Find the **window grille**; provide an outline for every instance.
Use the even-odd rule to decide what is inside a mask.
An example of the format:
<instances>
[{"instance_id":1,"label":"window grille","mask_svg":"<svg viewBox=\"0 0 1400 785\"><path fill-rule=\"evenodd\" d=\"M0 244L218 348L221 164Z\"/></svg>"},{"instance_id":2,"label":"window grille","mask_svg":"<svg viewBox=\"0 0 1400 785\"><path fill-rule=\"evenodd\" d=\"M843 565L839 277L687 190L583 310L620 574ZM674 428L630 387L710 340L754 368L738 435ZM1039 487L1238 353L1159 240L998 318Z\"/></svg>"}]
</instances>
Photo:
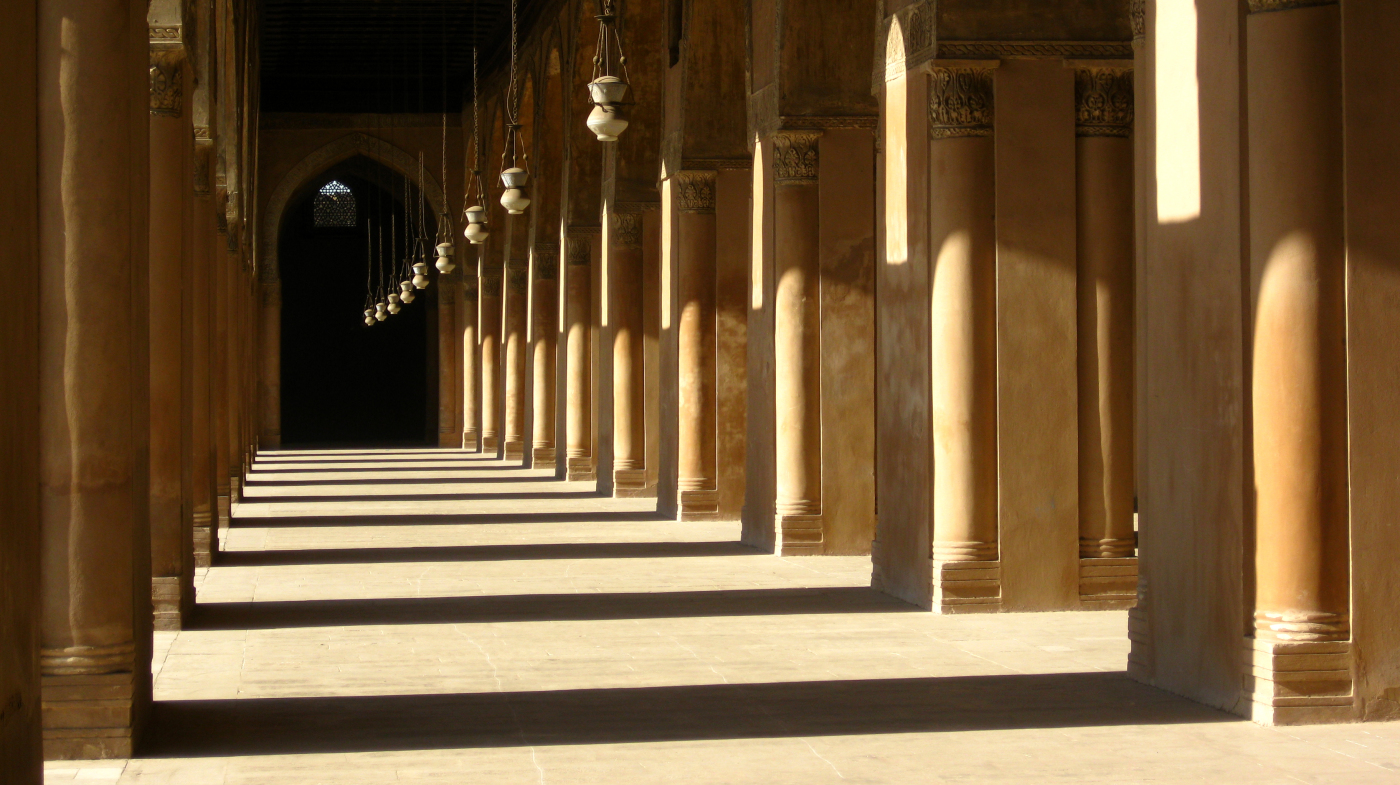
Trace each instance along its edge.
<instances>
[{"instance_id":1,"label":"window grille","mask_svg":"<svg viewBox=\"0 0 1400 785\"><path fill-rule=\"evenodd\" d=\"M318 228L356 227L357 221L356 199L349 187L338 181L333 180L322 187L316 197L314 205L314 225Z\"/></svg>"}]
</instances>

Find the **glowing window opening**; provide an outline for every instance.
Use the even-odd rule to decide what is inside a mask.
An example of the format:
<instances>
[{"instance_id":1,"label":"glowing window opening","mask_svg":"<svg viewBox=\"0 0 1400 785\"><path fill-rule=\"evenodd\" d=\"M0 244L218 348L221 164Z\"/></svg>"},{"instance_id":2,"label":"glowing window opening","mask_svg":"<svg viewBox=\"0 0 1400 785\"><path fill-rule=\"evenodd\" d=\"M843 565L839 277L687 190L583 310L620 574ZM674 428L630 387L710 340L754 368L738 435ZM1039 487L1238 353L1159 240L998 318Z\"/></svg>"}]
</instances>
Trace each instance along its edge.
<instances>
[{"instance_id":1,"label":"glowing window opening","mask_svg":"<svg viewBox=\"0 0 1400 785\"><path fill-rule=\"evenodd\" d=\"M350 188L341 182L333 180L322 187L316 197L314 204L314 224L316 228L354 228L357 224L356 198Z\"/></svg>"}]
</instances>

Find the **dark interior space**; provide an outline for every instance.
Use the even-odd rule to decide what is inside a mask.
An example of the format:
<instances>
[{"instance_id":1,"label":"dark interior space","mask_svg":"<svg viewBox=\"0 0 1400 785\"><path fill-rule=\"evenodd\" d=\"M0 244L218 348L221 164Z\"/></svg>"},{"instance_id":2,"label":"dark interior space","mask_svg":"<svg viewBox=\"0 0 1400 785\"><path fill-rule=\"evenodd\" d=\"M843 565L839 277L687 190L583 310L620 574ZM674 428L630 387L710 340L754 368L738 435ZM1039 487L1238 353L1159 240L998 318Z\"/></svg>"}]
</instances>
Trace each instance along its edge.
<instances>
[{"instance_id":1,"label":"dark interior space","mask_svg":"<svg viewBox=\"0 0 1400 785\"><path fill-rule=\"evenodd\" d=\"M405 200L417 211L418 192L398 174L367 158L358 157L336 165L314 180L289 204L280 233L279 260L282 284L281 413L283 440L285 445L429 445L436 432L436 385L427 382L436 376L436 287L428 286L398 313L369 327L364 323L368 289L381 288L375 299L397 290L407 249ZM322 221L317 222L317 198L330 183L341 183L350 193L331 185L340 200L334 205L322 201ZM436 232L429 206L425 231L430 238ZM376 275L373 262L382 259L383 275Z\"/></svg>"}]
</instances>

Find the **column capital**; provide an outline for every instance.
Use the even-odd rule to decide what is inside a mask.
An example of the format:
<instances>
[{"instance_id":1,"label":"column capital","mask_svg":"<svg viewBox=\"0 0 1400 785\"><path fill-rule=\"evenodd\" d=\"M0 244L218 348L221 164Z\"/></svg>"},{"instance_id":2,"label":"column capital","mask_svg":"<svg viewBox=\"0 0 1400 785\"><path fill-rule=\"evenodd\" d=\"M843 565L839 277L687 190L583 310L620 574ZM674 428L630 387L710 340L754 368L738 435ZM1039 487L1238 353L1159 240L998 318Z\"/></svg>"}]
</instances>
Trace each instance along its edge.
<instances>
[{"instance_id":1,"label":"column capital","mask_svg":"<svg viewBox=\"0 0 1400 785\"><path fill-rule=\"evenodd\" d=\"M1099 136L1128 137L1132 129L1134 118L1134 103L1132 67L1125 65L1117 66L1076 67L1075 72L1076 135L1082 137Z\"/></svg>"},{"instance_id":2,"label":"column capital","mask_svg":"<svg viewBox=\"0 0 1400 785\"><path fill-rule=\"evenodd\" d=\"M183 89L182 70L185 58L185 52L182 44L165 41L157 42L152 39L149 57L150 99L149 110L152 116L181 117L183 109Z\"/></svg>"},{"instance_id":3,"label":"column capital","mask_svg":"<svg viewBox=\"0 0 1400 785\"><path fill-rule=\"evenodd\" d=\"M591 260L591 237L587 235L575 235L571 232L567 239L567 261L570 266L587 266Z\"/></svg>"},{"instance_id":4,"label":"column capital","mask_svg":"<svg viewBox=\"0 0 1400 785\"><path fill-rule=\"evenodd\" d=\"M1130 0L1129 15L1133 41L1139 41L1145 39L1145 8L1146 0Z\"/></svg>"},{"instance_id":5,"label":"column capital","mask_svg":"<svg viewBox=\"0 0 1400 785\"><path fill-rule=\"evenodd\" d=\"M522 292L527 289L529 272L528 263L522 260L510 260L505 271L507 288L512 292Z\"/></svg>"},{"instance_id":6,"label":"column capital","mask_svg":"<svg viewBox=\"0 0 1400 785\"><path fill-rule=\"evenodd\" d=\"M778 182L816 182L819 168L819 140L822 134L821 130L781 130L773 135L775 175Z\"/></svg>"},{"instance_id":7,"label":"column capital","mask_svg":"<svg viewBox=\"0 0 1400 785\"><path fill-rule=\"evenodd\" d=\"M991 136L993 131L994 100L993 71L990 67L968 66L939 66L932 69L929 84L929 98L928 102L930 137L936 139Z\"/></svg>"},{"instance_id":8,"label":"column capital","mask_svg":"<svg viewBox=\"0 0 1400 785\"><path fill-rule=\"evenodd\" d=\"M557 277L558 264L560 249L557 243L543 241L535 243L535 262L536 278L544 280L551 280Z\"/></svg>"},{"instance_id":9,"label":"column capital","mask_svg":"<svg viewBox=\"0 0 1400 785\"><path fill-rule=\"evenodd\" d=\"M679 209L684 212L713 214L715 208L715 186L718 172L711 170L682 170L673 177Z\"/></svg>"},{"instance_id":10,"label":"column capital","mask_svg":"<svg viewBox=\"0 0 1400 785\"><path fill-rule=\"evenodd\" d=\"M633 249L642 247L642 217L640 213L632 212L616 212L611 214L612 233L615 239L614 243L616 247Z\"/></svg>"}]
</instances>

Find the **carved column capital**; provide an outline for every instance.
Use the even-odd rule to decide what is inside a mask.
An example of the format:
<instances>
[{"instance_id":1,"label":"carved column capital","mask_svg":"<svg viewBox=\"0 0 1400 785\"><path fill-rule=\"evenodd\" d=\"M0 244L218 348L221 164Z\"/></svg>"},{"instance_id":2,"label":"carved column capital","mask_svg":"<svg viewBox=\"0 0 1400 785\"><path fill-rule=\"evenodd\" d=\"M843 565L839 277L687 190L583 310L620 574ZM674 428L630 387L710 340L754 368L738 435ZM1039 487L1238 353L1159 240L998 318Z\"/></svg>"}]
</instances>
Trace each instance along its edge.
<instances>
[{"instance_id":1,"label":"carved column capital","mask_svg":"<svg viewBox=\"0 0 1400 785\"><path fill-rule=\"evenodd\" d=\"M505 272L507 289L512 292L522 292L527 289L529 277L529 264L527 259L512 259L507 262Z\"/></svg>"},{"instance_id":2,"label":"carved column capital","mask_svg":"<svg viewBox=\"0 0 1400 785\"><path fill-rule=\"evenodd\" d=\"M150 91L149 110L153 116L180 117L183 109L183 93L182 70L185 58L184 47L179 45L172 46L164 42L157 44L153 42L150 51L149 65Z\"/></svg>"},{"instance_id":3,"label":"carved column capital","mask_svg":"<svg viewBox=\"0 0 1400 785\"><path fill-rule=\"evenodd\" d=\"M567 261L570 266L587 266L591 261L591 238L587 236L572 236L567 237Z\"/></svg>"},{"instance_id":4,"label":"carved column capital","mask_svg":"<svg viewBox=\"0 0 1400 785\"><path fill-rule=\"evenodd\" d=\"M684 170L676 174L673 178L679 209L683 212L700 213L713 213L715 209L715 188L717 176L716 171Z\"/></svg>"},{"instance_id":5,"label":"carved column capital","mask_svg":"<svg viewBox=\"0 0 1400 785\"><path fill-rule=\"evenodd\" d=\"M1135 41L1142 41L1145 37L1145 6L1146 0L1130 0L1129 15L1133 39Z\"/></svg>"},{"instance_id":6,"label":"carved column capital","mask_svg":"<svg viewBox=\"0 0 1400 785\"><path fill-rule=\"evenodd\" d=\"M557 276L559 254L560 250L558 244L551 242L536 242L534 254L536 278L543 280L554 280Z\"/></svg>"},{"instance_id":7,"label":"carved column capital","mask_svg":"<svg viewBox=\"0 0 1400 785\"><path fill-rule=\"evenodd\" d=\"M782 130L773 135L775 175L778 182L816 182L819 170L819 142L822 132L818 130Z\"/></svg>"},{"instance_id":8,"label":"carved column capital","mask_svg":"<svg viewBox=\"0 0 1400 785\"><path fill-rule=\"evenodd\" d=\"M611 214L613 240L614 246L618 248L633 249L640 248L642 244L642 217L640 213L630 212L616 212Z\"/></svg>"},{"instance_id":9,"label":"carved column capital","mask_svg":"<svg viewBox=\"0 0 1400 785\"><path fill-rule=\"evenodd\" d=\"M929 122L931 139L991 136L993 131L994 103L993 71L989 68L955 68L939 67L932 70L929 91Z\"/></svg>"},{"instance_id":10,"label":"carved column capital","mask_svg":"<svg viewBox=\"0 0 1400 785\"><path fill-rule=\"evenodd\" d=\"M1076 136L1092 136L1129 137L1134 119L1134 101L1132 68L1126 67L1113 67L1075 68L1076 126Z\"/></svg>"}]
</instances>

